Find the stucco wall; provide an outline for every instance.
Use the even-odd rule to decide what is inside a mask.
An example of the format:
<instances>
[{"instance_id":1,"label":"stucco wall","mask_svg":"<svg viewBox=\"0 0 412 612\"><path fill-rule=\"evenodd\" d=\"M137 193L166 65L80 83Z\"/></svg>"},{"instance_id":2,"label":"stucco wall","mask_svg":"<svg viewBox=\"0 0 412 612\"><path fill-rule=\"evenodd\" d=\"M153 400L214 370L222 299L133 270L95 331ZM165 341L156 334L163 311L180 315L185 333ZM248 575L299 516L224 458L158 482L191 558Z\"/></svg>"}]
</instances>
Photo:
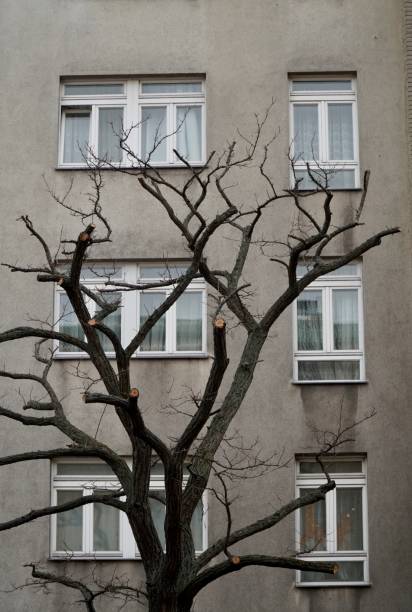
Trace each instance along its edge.
<instances>
[{"instance_id":1,"label":"stucco wall","mask_svg":"<svg viewBox=\"0 0 412 612\"><path fill-rule=\"evenodd\" d=\"M28 212L50 242L58 240L60 227L77 234L78 226L54 204L45 191L42 174L60 190L75 178L74 195L87 191L86 173L57 170L59 78L65 76L206 74L207 101L207 149L220 149L239 127L246 131L253 127L253 112L262 112L275 97L272 124L280 129L271 166L280 189L288 183L288 72L357 72L361 169L371 168L372 174L365 218L367 228L348 238L354 242L385 226L400 225L403 232L366 256L363 267L367 385L292 385L292 323L290 310L279 319L266 346L251 389L233 427L244 429L251 440L258 436L267 450L284 449L287 456L306 451L313 443L308 420L326 427L335 425L341 399L350 418L357 419L373 406L379 414L357 432L357 441L345 450L368 453L368 489L371 587L302 589L295 588L293 571L248 568L206 589L195 606L199 612L250 610L256 612L405 612L412 608L410 569L412 546L410 524L411 457L410 374L410 198L408 192L404 42L404 5L398 0L39 0L3 0L0 6L2 41L2 145L0 149L1 195L1 261L35 263L41 255L33 239L27 239L16 217ZM104 205L114 228L113 244L101 250L101 256L139 258L186 255L180 238L158 206L140 191L132 178L106 172ZM149 410L147 419L165 434L175 425L152 409L166 398L172 380L177 395L184 385L200 388L210 365L210 360L140 361L134 363L135 377ZM1 587L23 582L28 574L21 564L48 556L48 519L1 534L0 563ZM4 518L48 503L50 482L47 462L0 470L1 507ZM52 287L36 285L35 279L1 270L1 330L21 323L27 315L44 318L52 309ZM293 495L294 465L248 484L234 515L240 526ZM67 610L71 594L54 588L49 596L22 590L14 594L0 593L0 609L9 612ZM34 433L2 420L0 447L2 455L41 447L50 448L66 441L54 432ZM244 277L256 287L255 310L261 308L285 280L281 269L254 253ZM252 552L281 553L294 548L293 521L288 521L244 548ZM2 348L1 360L21 370L31 364L31 343L21 342ZM106 416L100 434L122 452L128 447L113 418ZM292 213L279 207L268 214L266 226L282 233L289 227ZM100 415L84 407L73 393L71 409L76 419L93 429ZM211 243L208 256L214 266L230 260L230 240ZM356 191L336 194L336 209L344 219L358 199ZM223 516L212 504L209 513L209 538L222 534ZM66 361L55 364L57 382L62 390L71 384ZM247 179L237 190L244 200L254 192L258 184ZM230 337L233 370L240 339L235 332ZM105 561L103 571L111 571L114 565ZM9 395L10 406L17 396Z\"/></svg>"}]
</instances>

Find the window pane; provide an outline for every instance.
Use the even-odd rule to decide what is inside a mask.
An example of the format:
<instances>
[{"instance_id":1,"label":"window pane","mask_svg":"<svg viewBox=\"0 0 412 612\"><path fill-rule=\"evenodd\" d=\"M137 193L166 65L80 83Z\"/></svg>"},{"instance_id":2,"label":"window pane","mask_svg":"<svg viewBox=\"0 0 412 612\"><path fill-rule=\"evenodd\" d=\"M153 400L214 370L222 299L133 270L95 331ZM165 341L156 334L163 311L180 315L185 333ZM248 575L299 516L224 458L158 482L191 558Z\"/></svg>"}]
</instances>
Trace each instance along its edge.
<instances>
[{"instance_id":1,"label":"window pane","mask_svg":"<svg viewBox=\"0 0 412 612\"><path fill-rule=\"evenodd\" d=\"M64 84L64 95L97 95L124 94L124 84L118 84L103 83L99 84Z\"/></svg>"},{"instance_id":2,"label":"window pane","mask_svg":"<svg viewBox=\"0 0 412 612\"><path fill-rule=\"evenodd\" d=\"M329 140L329 160L354 160L353 132L352 104L336 104L328 104L328 118Z\"/></svg>"},{"instance_id":3,"label":"window pane","mask_svg":"<svg viewBox=\"0 0 412 612\"><path fill-rule=\"evenodd\" d=\"M292 82L292 91L352 91L352 83L350 79L345 80L310 80L304 81L296 80Z\"/></svg>"},{"instance_id":4,"label":"window pane","mask_svg":"<svg viewBox=\"0 0 412 612\"><path fill-rule=\"evenodd\" d=\"M298 350L322 350L323 346L322 323L322 292L309 290L304 292L297 298L297 318L298 340Z\"/></svg>"},{"instance_id":5,"label":"window pane","mask_svg":"<svg viewBox=\"0 0 412 612\"><path fill-rule=\"evenodd\" d=\"M66 163L83 163L84 161L83 155L87 155L87 150L89 139L90 112L83 112L81 113L65 113L64 126L64 142L63 161Z\"/></svg>"},{"instance_id":6,"label":"window pane","mask_svg":"<svg viewBox=\"0 0 412 612\"><path fill-rule=\"evenodd\" d=\"M203 505L201 501L197 505L192 518L191 525L191 529L193 537L195 549L197 551L203 550Z\"/></svg>"},{"instance_id":7,"label":"window pane","mask_svg":"<svg viewBox=\"0 0 412 612\"><path fill-rule=\"evenodd\" d=\"M145 94L152 93L156 94L177 93L184 93L188 92L195 93L202 91L202 82L182 82L178 83L142 83L142 93Z\"/></svg>"},{"instance_id":8,"label":"window pane","mask_svg":"<svg viewBox=\"0 0 412 612\"><path fill-rule=\"evenodd\" d=\"M91 477L93 476L106 475L115 476L111 468L107 464L103 463L79 463L57 463L57 475L69 475L78 476L86 475Z\"/></svg>"},{"instance_id":9,"label":"window pane","mask_svg":"<svg viewBox=\"0 0 412 612\"><path fill-rule=\"evenodd\" d=\"M323 361L298 361L298 380L302 381L321 380L360 380L360 366L359 361L346 360L338 361Z\"/></svg>"},{"instance_id":10,"label":"window pane","mask_svg":"<svg viewBox=\"0 0 412 612\"><path fill-rule=\"evenodd\" d=\"M327 274L321 276L320 278L340 276L358 276L358 263L349 263ZM313 269L313 265L309 262L306 264L299 264L297 267L297 276L300 277L304 276L306 273ZM325 259L325 263L329 262Z\"/></svg>"},{"instance_id":11,"label":"window pane","mask_svg":"<svg viewBox=\"0 0 412 612\"><path fill-rule=\"evenodd\" d=\"M172 263L167 266L157 265L140 266L140 278L145 279L157 279L166 280L170 278L176 278L186 273L187 269L187 266L179 264L174 264Z\"/></svg>"},{"instance_id":12,"label":"window pane","mask_svg":"<svg viewBox=\"0 0 412 612\"><path fill-rule=\"evenodd\" d=\"M105 325L111 329L116 335L121 340L121 305L115 312L108 315L102 322ZM98 332L101 344L105 352L110 352L114 350L112 343L106 335L101 332ZM120 293L107 293L103 295L105 300L110 303L114 302L119 301L121 297Z\"/></svg>"},{"instance_id":13,"label":"window pane","mask_svg":"<svg viewBox=\"0 0 412 612\"><path fill-rule=\"evenodd\" d=\"M202 293L198 292L186 293L179 297L176 304L176 349L182 351L200 351L202 348Z\"/></svg>"},{"instance_id":14,"label":"window pane","mask_svg":"<svg viewBox=\"0 0 412 612\"><path fill-rule=\"evenodd\" d=\"M145 338L140 347L142 351L165 351L165 332L166 318L164 314L159 321L155 324ZM161 305L165 298L165 293L142 293L140 296L140 325L141 327L152 312Z\"/></svg>"},{"instance_id":15,"label":"window pane","mask_svg":"<svg viewBox=\"0 0 412 612\"><path fill-rule=\"evenodd\" d=\"M66 294L60 294L59 327L59 331L79 339L84 340L84 334L80 324L73 310L69 300ZM63 352L78 352L82 349L68 343L60 341L59 344L59 350Z\"/></svg>"},{"instance_id":16,"label":"window pane","mask_svg":"<svg viewBox=\"0 0 412 612\"><path fill-rule=\"evenodd\" d=\"M141 139L142 137L141 154L143 159L153 161L153 162L166 161L167 155L166 143L167 139L166 114L166 107L151 107L142 107Z\"/></svg>"},{"instance_id":17,"label":"window pane","mask_svg":"<svg viewBox=\"0 0 412 612\"><path fill-rule=\"evenodd\" d=\"M308 104L304 105L294 104L294 156L295 160L299 159L304 160L315 160L319 158L318 131L318 104Z\"/></svg>"},{"instance_id":18,"label":"window pane","mask_svg":"<svg viewBox=\"0 0 412 612\"><path fill-rule=\"evenodd\" d=\"M122 160L123 153L119 145L123 127L123 108L99 108L99 122L98 145L98 153L99 157L112 162L121 162Z\"/></svg>"},{"instance_id":19,"label":"window pane","mask_svg":"<svg viewBox=\"0 0 412 612\"><path fill-rule=\"evenodd\" d=\"M304 507L300 509L300 552L309 552L313 550L326 550L326 504L324 499L313 504ZM306 488L299 491L301 496L314 490Z\"/></svg>"},{"instance_id":20,"label":"window pane","mask_svg":"<svg viewBox=\"0 0 412 612\"><path fill-rule=\"evenodd\" d=\"M350 350L359 348L359 334L358 311L358 291L355 289L346 289L344 290L333 290L333 318L334 348L337 350Z\"/></svg>"},{"instance_id":21,"label":"window pane","mask_svg":"<svg viewBox=\"0 0 412 612\"><path fill-rule=\"evenodd\" d=\"M324 465L330 473L363 473L362 465L362 461L323 461ZM314 461L299 461L299 470L301 474L316 474L323 473L320 465Z\"/></svg>"},{"instance_id":22,"label":"window pane","mask_svg":"<svg viewBox=\"0 0 412 612\"><path fill-rule=\"evenodd\" d=\"M318 168L310 170L317 181L323 185L327 184L330 189L350 189L355 187L355 170L349 170L337 169L331 170L323 170ZM318 186L313 182L308 173L307 170L295 170L296 180L300 180L298 187L299 190L307 190L318 189Z\"/></svg>"},{"instance_id":23,"label":"window pane","mask_svg":"<svg viewBox=\"0 0 412 612\"><path fill-rule=\"evenodd\" d=\"M149 502L154 523L157 532L163 549L164 551L166 547L164 527L165 513L165 505L159 501L151 498L149 498Z\"/></svg>"},{"instance_id":24,"label":"window pane","mask_svg":"<svg viewBox=\"0 0 412 612\"><path fill-rule=\"evenodd\" d=\"M339 570L336 575L317 572L301 572L301 582L342 582L346 581L357 582L361 582L364 580L363 561L335 561L339 566Z\"/></svg>"},{"instance_id":25,"label":"window pane","mask_svg":"<svg viewBox=\"0 0 412 612\"><path fill-rule=\"evenodd\" d=\"M93 551L119 551L119 510L115 508L102 504L93 504ZM106 490L95 490L95 494L110 493Z\"/></svg>"},{"instance_id":26,"label":"window pane","mask_svg":"<svg viewBox=\"0 0 412 612\"><path fill-rule=\"evenodd\" d=\"M362 489L358 488L336 488L337 530L337 542L338 550L363 550L362 507Z\"/></svg>"},{"instance_id":27,"label":"window pane","mask_svg":"<svg viewBox=\"0 0 412 612\"><path fill-rule=\"evenodd\" d=\"M56 541L56 551L82 551L82 534L83 512L83 508L79 507L62 513L57 514L56 519L57 526ZM76 500L82 497L82 490L59 490L57 493L57 504L61 504Z\"/></svg>"},{"instance_id":28,"label":"window pane","mask_svg":"<svg viewBox=\"0 0 412 612\"><path fill-rule=\"evenodd\" d=\"M177 149L180 155L190 161L200 161L202 158L202 146L201 139L202 139L201 118L202 108L198 106L179 106L177 109Z\"/></svg>"}]
</instances>

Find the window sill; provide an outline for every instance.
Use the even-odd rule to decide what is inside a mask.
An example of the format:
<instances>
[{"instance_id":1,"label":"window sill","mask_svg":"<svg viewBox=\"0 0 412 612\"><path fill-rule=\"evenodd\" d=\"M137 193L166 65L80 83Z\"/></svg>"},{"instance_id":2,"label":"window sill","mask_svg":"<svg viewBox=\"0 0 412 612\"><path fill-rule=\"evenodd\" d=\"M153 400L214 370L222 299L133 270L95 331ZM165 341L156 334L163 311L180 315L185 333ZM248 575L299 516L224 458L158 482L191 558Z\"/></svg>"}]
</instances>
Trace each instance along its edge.
<instances>
[{"instance_id":1,"label":"window sill","mask_svg":"<svg viewBox=\"0 0 412 612\"><path fill-rule=\"evenodd\" d=\"M90 171L89 166L85 165L58 165L53 168L57 171ZM105 166L104 165L100 167L100 170L105 171L121 171L125 170L130 171L141 171L144 169L136 167L125 164L117 167ZM187 170L188 168L183 164L152 164L152 167L161 170ZM193 162L190 167L197 168L201 168L206 167L205 162Z\"/></svg>"},{"instance_id":2,"label":"window sill","mask_svg":"<svg viewBox=\"0 0 412 612\"><path fill-rule=\"evenodd\" d=\"M347 187L348 188L329 188L329 191L336 192L354 192L356 193L361 192L364 190L360 187L355 187L351 188ZM322 190L318 189L319 190L301 189L297 189L298 193L308 193L315 192L322 193Z\"/></svg>"},{"instance_id":3,"label":"window sill","mask_svg":"<svg viewBox=\"0 0 412 612\"><path fill-rule=\"evenodd\" d=\"M372 586L372 582L358 583L353 583L337 582L335 583L295 583L295 588L355 588L363 588Z\"/></svg>"},{"instance_id":4,"label":"window sill","mask_svg":"<svg viewBox=\"0 0 412 612\"><path fill-rule=\"evenodd\" d=\"M150 360L155 359L161 360L166 359L200 359L204 360L210 358L209 353L182 353L184 352L178 354L174 353L162 354L158 353L154 354L137 354L132 356L132 360L137 359L139 360L146 359ZM68 354L58 354L54 355L54 360L72 360L76 361L81 360L90 360L89 355L82 353L78 354L74 353ZM116 358L114 354L106 354L106 357L110 360L115 360Z\"/></svg>"},{"instance_id":5,"label":"window sill","mask_svg":"<svg viewBox=\"0 0 412 612\"><path fill-rule=\"evenodd\" d=\"M366 380L328 380L322 381L324 380L305 381L291 380L291 384L300 386L301 385L336 385L341 384L348 385L346 384L355 385L364 385L369 383L369 381L365 379Z\"/></svg>"}]
</instances>

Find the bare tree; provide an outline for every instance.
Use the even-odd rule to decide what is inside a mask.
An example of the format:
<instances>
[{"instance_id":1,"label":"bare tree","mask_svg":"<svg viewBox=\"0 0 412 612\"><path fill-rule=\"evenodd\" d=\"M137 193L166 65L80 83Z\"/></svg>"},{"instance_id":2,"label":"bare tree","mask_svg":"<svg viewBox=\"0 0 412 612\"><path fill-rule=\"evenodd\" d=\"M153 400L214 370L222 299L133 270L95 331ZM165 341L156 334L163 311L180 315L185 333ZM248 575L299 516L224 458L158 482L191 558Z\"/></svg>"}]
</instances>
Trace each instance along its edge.
<instances>
[{"instance_id":1,"label":"bare tree","mask_svg":"<svg viewBox=\"0 0 412 612\"><path fill-rule=\"evenodd\" d=\"M89 155L93 189L87 211L72 204L70 190L61 198L49 187L51 196L86 225L77 238L60 242L56 255L27 215L20 218L30 234L37 239L46 259L40 268L6 264L12 272L36 273L39 283L58 283L65 292L86 339L77 338L45 324L16 327L0 333L1 344L27 338L37 339L35 359L44 366L41 375L2 370L0 376L11 379L32 381L41 387L47 399L26 401L20 410L0 407L0 416L31 428L55 428L69 438L68 447L20 453L0 458L0 466L26 461L64 457L96 457L108 464L119 480L119 489L108 494L97 493L61 504L36 509L0 524L0 531L10 529L42 517L97 502L111 506L126 513L142 559L146 580L146 595L149 612L189 612L198 593L213 581L250 565L336 573L335 564L302 560L296 555L237 554L237 545L259 533L269 530L298 509L323 499L335 486L320 458L340 445L346 429L328 437L319 450L319 460L325 470L325 483L248 524L234 528L231 511L233 501L227 482L232 478L282 465L282 461L259 455L256 446L232 442L228 432L250 387L263 347L275 322L309 284L361 256L380 244L383 238L397 233L399 228L385 228L363 240L339 256L328 256L341 236L360 227L369 178L367 171L360 201L351 221L337 224L332 207L333 195L322 172L306 167L316 189L302 192L296 179L294 187L278 192L267 166L273 137L263 141L267 115L257 119L253 137L231 142L220 156L213 151L202 168L193 167L178 151L174 152L184 168L177 179L153 165L150 156L144 160L128 147L128 132L120 135L121 145L130 163L127 168ZM102 171L108 166L128 175L163 208L171 227L177 228L191 256L185 271L175 277L171 274L151 287L170 287L168 297L145 320L127 346L122 346L118 337L104 320L122 305L108 298L111 292L143 290L149 286L120 282L107 276L104 291L93 291L81 282L81 269L100 244L111 240L112 229L102 209ZM150 331L195 278L204 278L216 302L213 323L214 357L203 393L190 395L191 408L175 408L187 416L187 422L173 442L147 426L139 401L139 390L130 385L130 360ZM65 400L60 399L48 377L55 363L52 351L45 357L48 341L64 342L86 353L105 391L97 392L88 387L84 394L84 403L106 405L114 410L129 439L132 467L113 449L73 424L66 414ZM253 289L242 277L252 248L258 249L285 270L286 285L258 317L250 306ZM226 510L227 532L197 557L189 523L205 490L210 489ZM165 494L160 501L165 504L164 551L151 514L149 482L153 460L160 461L164 470ZM221 236L224 228L233 232L233 266L213 270L205 257L212 237ZM264 235L265 213L279 201L295 213L293 227L283 238ZM229 186L249 171L257 172L263 185L252 206L237 203ZM97 591L71 579L31 565L35 579L63 584L81 592L87 609L92 611ZM231 379L223 384L229 361L226 339L228 321L246 331L242 352L231 357L237 362ZM111 342L116 360L109 360L102 346L102 336ZM301 261L310 262L303 277L296 273ZM94 301L97 311L92 318L87 303ZM191 474L183 488L185 465Z\"/></svg>"}]
</instances>

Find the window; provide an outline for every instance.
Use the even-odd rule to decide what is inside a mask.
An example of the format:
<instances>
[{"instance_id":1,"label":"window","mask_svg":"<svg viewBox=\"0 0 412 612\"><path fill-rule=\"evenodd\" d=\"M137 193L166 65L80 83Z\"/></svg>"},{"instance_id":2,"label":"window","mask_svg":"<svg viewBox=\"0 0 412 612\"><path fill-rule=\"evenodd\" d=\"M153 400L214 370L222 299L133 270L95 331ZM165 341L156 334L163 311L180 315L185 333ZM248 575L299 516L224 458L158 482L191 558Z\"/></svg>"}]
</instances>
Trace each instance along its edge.
<instances>
[{"instance_id":1,"label":"window","mask_svg":"<svg viewBox=\"0 0 412 612\"><path fill-rule=\"evenodd\" d=\"M318 181L325 184L325 171L328 186L333 189L343 189L359 187L359 168L356 96L356 79L352 77L303 77L290 79L290 95L291 111L290 115L292 150L295 167L295 179L292 175L292 184L299 179L299 189L313 189L317 187L308 174L306 164L309 163L314 175Z\"/></svg>"},{"instance_id":2,"label":"window","mask_svg":"<svg viewBox=\"0 0 412 612\"><path fill-rule=\"evenodd\" d=\"M362 295L361 266L360 262L352 262L333 272L319 278L308 286L299 296L294 304L294 381L299 382L343 382L364 381L365 374L363 346ZM299 265L297 271L298 277L306 273L308 268L304 265Z\"/></svg>"},{"instance_id":3,"label":"window","mask_svg":"<svg viewBox=\"0 0 412 612\"><path fill-rule=\"evenodd\" d=\"M365 584L368 580L367 533L366 462L363 457L336 457L326 460L327 468L337 487L326 494L325 500L303 507L296 513L297 521L297 543L303 559L317 561L335 562L340 566L336 575L307 571L297 571L297 583L301 586L320 586L342 584ZM325 483L325 477L319 464L311 457L297 460L297 495L301 495Z\"/></svg>"},{"instance_id":4,"label":"window","mask_svg":"<svg viewBox=\"0 0 412 612\"><path fill-rule=\"evenodd\" d=\"M158 321L147 335L135 356L155 357L170 356L207 356L206 339L206 287L203 279L195 279L165 314ZM112 329L121 339L122 345L126 346L150 314L167 298L174 286L155 288L134 292L116 292L103 294L106 300L118 301L121 307L104 319L104 323ZM92 290L103 288L105 281L109 278L114 281L136 284L151 284L182 275L187 267L182 263L165 265L159 264L142 264L130 263L117 266L101 264L88 264L82 271L82 285ZM64 290L57 286L55 300L56 326L58 330L84 340L84 333L72 309ZM56 356L76 358L86 356L78 347L62 342L56 342ZM99 332L104 349L109 356L115 356L112 345L108 338ZM92 318L98 308L93 300L86 297L86 302Z\"/></svg>"},{"instance_id":5,"label":"window","mask_svg":"<svg viewBox=\"0 0 412 612\"><path fill-rule=\"evenodd\" d=\"M95 155L111 164L131 165L132 161L120 147L120 140L123 130L130 132L126 145L142 159L156 165L174 166L183 164L172 150L177 150L182 157L196 165L205 162L205 97L203 80L150 80L128 79L108 81L62 81L61 86L61 119L59 165L63 167L85 167L87 158Z\"/></svg>"},{"instance_id":6,"label":"window","mask_svg":"<svg viewBox=\"0 0 412 612\"><path fill-rule=\"evenodd\" d=\"M87 504L78 508L52 516L51 529L51 553L52 557L111 558L133 559L140 557L134 539L126 514L115 508L102 504ZM78 460L61 460L52 464L52 504L60 504L76 499L82 496L105 492L109 493L117 489L119 484L115 476L107 464L82 458ZM196 552L202 552L206 547L206 496L195 511L192 521L192 529ZM164 506L159 500L151 500L153 517L162 543L164 543ZM164 491L164 478L161 466L155 466L152 471L150 486L151 490ZM185 482L189 478L186 471Z\"/></svg>"}]
</instances>

